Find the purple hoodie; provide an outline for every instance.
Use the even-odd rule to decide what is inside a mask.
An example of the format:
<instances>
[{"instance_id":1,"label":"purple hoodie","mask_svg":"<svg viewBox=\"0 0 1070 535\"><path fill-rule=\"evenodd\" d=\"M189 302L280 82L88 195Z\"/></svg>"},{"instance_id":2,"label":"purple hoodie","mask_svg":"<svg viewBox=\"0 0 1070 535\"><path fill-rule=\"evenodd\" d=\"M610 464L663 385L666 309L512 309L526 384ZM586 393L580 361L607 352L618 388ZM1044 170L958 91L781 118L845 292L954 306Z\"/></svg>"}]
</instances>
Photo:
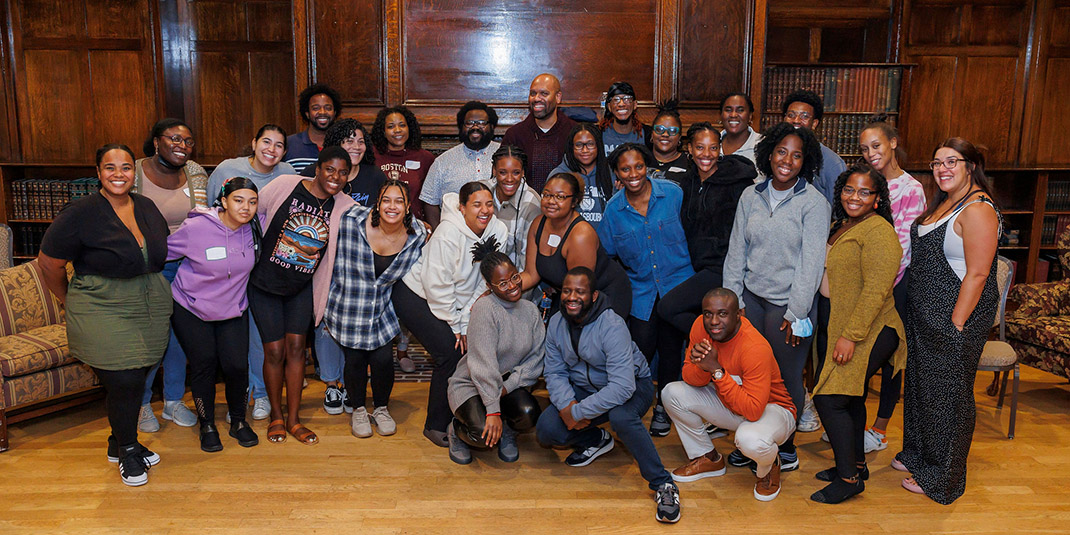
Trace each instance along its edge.
<instances>
[{"instance_id":1,"label":"purple hoodie","mask_svg":"<svg viewBox=\"0 0 1070 535\"><path fill-rule=\"evenodd\" d=\"M184 258L171 285L174 300L203 321L218 321L241 316L247 306L246 287L255 259L252 228L247 223L236 230L231 230L219 219L218 208L196 208L190 212L187 218L177 230L168 237L168 261Z\"/></svg>"}]
</instances>

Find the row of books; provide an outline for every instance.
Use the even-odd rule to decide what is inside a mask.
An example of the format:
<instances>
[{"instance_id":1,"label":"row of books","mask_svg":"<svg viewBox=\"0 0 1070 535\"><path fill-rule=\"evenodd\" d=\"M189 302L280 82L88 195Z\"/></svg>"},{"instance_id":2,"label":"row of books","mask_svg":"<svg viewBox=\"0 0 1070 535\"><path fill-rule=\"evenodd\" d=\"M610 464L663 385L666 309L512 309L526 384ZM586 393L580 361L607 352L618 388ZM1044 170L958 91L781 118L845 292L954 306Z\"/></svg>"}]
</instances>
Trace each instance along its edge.
<instances>
[{"instance_id":1,"label":"row of books","mask_svg":"<svg viewBox=\"0 0 1070 535\"><path fill-rule=\"evenodd\" d=\"M1070 215L1045 215L1042 222L1041 246L1050 246L1055 245L1058 238L1070 225Z\"/></svg>"},{"instance_id":2,"label":"row of books","mask_svg":"<svg viewBox=\"0 0 1070 535\"><path fill-rule=\"evenodd\" d=\"M1066 211L1070 210L1070 181L1053 181L1048 184L1048 188L1046 202L1046 210L1051 211Z\"/></svg>"},{"instance_id":3,"label":"row of books","mask_svg":"<svg viewBox=\"0 0 1070 535\"><path fill-rule=\"evenodd\" d=\"M96 177L73 179L24 179L12 181L12 209L11 219L53 219L61 208L74 199L91 194L99 189L99 182Z\"/></svg>"},{"instance_id":4,"label":"row of books","mask_svg":"<svg viewBox=\"0 0 1070 535\"><path fill-rule=\"evenodd\" d=\"M14 238L14 254L20 256L36 256L39 251L41 241L48 226L41 224L32 224L30 225L19 225L13 228Z\"/></svg>"},{"instance_id":5,"label":"row of books","mask_svg":"<svg viewBox=\"0 0 1070 535\"><path fill-rule=\"evenodd\" d=\"M820 141L842 157L852 158L860 156L859 133L874 118L864 115L831 115L823 118L818 126L816 133ZM760 124L762 132L784 119L780 114L768 114L763 116ZM894 118L889 118L889 122L894 125Z\"/></svg>"},{"instance_id":6,"label":"row of books","mask_svg":"<svg viewBox=\"0 0 1070 535\"><path fill-rule=\"evenodd\" d=\"M899 67L801 67L767 66L766 70L765 87L767 110L780 110L785 97L796 90L807 89L815 92L821 97L826 112L897 112L899 108L899 96L903 69Z\"/></svg>"}]
</instances>

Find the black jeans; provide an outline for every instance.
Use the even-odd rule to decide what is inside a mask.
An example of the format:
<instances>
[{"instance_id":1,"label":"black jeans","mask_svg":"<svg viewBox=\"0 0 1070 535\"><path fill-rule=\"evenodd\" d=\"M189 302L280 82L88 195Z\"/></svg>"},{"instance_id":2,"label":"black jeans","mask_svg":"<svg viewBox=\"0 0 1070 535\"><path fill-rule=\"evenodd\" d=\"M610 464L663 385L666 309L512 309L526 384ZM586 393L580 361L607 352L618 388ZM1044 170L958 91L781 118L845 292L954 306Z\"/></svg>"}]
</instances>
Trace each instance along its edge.
<instances>
[{"instance_id":1,"label":"black jeans","mask_svg":"<svg viewBox=\"0 0 1070 535\"><path fill-rule=\"evenodd\" d=\"M105 397L109 423L119 448L135 445L137 441L137 424L146 377L152 366L147 367L124 370L105 370L97 368L92 368L105 390Z\"/></svg>"},{"instance_id":2,"label":"black jeans","mask_svg":"<svg viewBox=\"0 0 1070 535\"><path fill-rule=\"evenodd\" d=\"M681 332L687 335L695 321L701 313L701 305L703 298L708 291L715 288L721 287L723 281L721 272L708 269L703 269L662 296L656 307L657 314L664 320Z\"/></svg>"},{"instance_id":3,"label":"black jeans","mask_svg":"<svg viewBox=\"0 0 1070 535\"><path fill-rule=\"evenodd\" d=\"M865 396L852 396L837 394L825 395L819 394L812 397L833 449L837 472L840 478L852 478L858 473L857 463L864 462L864 437L866 418ZM877 370L887 363L898 348L899 337L895 330L889 327L884 327L877 337L868 357L866 381L875 374ZM825 353L818 354L818 366L815 373L819 376L825 363ZM836 363L826 363L832 366ZM856 354L854 358L861 357Z\"/></svg>"},{"instance_id":4,"label":"black jeans","mask_svg":"<svg viewBox=\"0 0 1070 535\"><path fill-rule=\"evenodd\" d=\"M527 390L523 388L518 388L500 398L500 409L503 422L515 432L525 432L533 429L541 412L540 407L535 397ZM458 437L471 447L479 449L486 449L486 443L482 438L486 417L486 408L480 396L476 395L471 397L461 404L454 413L454 429Z\"/></svg>"},{"instance_id":5,"label":"black jeans","mask_svg":"<svg viewBox=\"0 0 1070 535\"><path fill-rule=\"evenodd\" d=\"M879 418L891 418L895 408L900 398L902 385L902 372L895 373L893 367L890 363L884 365L881 369L880 394L877 416ZM893 294L896 310L905 325L906 318L907 286L911 270L907 267L900 282L893 287Z\"/></svg>"},{"instance_id":6,"label":"black jeans","mask_svg":"<svg viewBox=\"0 0 1070 535\"><path fill-rule=\"evenodd\" d=\"M802 373L809 355L811 342L809 337L803 338L797 346L792 346L785 342L786 333L780 330L786 309L786 305L777 306L745 289L741 298L746 307L745 316L770 344L785 386L796 407L797 418L803 414L806 391L803 384ZM808 315L816 333L818 329L817 294Z\"/></svg>"},{"instance_id":7,"label":"black jeans","mask_svg":"<svg viewBox=\"0 0 1070 535\"><path fill-rule=\"evenodd\" d=\"M646 322L630 315L627 322L633 341L646 358L649 364L657 353L658 357L656 398L660 405L660 391L668 384L680 379L683 355L682 355L685 333L678 330L671 324L662 319L657 312L660 297L655 300L650 318Z\"/></svg>"},{"instance_id":8,"label":"black jeans","mask_svg":"<svg viewBox=\"0 0 1070 535\"><path fill-rule=\"evenodd\" d=\"M351 407L356 408L364 407L366 404L369 364L371 368L371 382L374 407L387 407L394 382L393 356L392 352L393 344L388 343L383 346L372 350L364 350L342 347L344 355L344 367L343 376Z\"/></svg>"},{"instance_id":9,"label":"black jeans","mask_svg":"<svg viewBox=\"0 0 1070 535\"><path fill-rule=\"evenodd\" d=\"M171 320L175 335L187 357L189 365L190 388L201 423L213 423L215 418L216 370L221 367L223 372L228 410L233 423L245 420L247 404L248 376L249 328L248 309L239 317L218 321L204 321L175 301Z\"/></svg>"},{"instance_id":10,"label":"black jeans","mask_svg":"<svg viewBox=\"0 0 1070 535\"><path fill-rule=\"evenodd\" d=\"M461 357L460 352L455 347L456 339L449 325L435 316L431 311L426 301L413 292L403 281L394 285L391 300L400 322L408 327L410 331L428 352L433 362L432 378L429 388L427 414L424 429L445 432L452 417L447 398L448 379L453 373Z\"/></svg>"}]
</instances>

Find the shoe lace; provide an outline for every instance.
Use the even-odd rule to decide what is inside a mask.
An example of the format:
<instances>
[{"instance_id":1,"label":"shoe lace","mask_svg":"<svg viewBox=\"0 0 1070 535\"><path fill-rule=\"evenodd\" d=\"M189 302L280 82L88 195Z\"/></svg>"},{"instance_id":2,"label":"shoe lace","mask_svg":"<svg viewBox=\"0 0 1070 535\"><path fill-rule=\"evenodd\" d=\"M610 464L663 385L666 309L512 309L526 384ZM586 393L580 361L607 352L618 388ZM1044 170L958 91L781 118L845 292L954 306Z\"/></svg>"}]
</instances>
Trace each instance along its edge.
<instances>
[{"instance_id":1,"label":"shoe lace","mask_svg":"<svg viewBox=\"0 0 1070 535\"><path fill-rule=\"evenodd\" d=\"M670 506L679 504L679 497L678 490L670 484L664 484L658 491L657 500L660 505Z\"/></svg>"}]
</instances>

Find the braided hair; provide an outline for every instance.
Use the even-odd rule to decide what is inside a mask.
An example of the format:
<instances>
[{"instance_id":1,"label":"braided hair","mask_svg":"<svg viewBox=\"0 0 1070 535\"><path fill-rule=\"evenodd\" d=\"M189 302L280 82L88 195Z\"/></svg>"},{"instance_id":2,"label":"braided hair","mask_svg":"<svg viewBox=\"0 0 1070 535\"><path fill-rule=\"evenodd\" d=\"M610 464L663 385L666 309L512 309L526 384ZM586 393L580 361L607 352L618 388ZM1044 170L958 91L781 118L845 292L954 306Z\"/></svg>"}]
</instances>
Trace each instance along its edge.
<instances>
[{"instance_id":1,"label":"braided hair","mask_svg":"<svg viewBox=\"0 0 1070 535\"><path fill-rule=\"evenodd\" d=\"M511 259L504 253L495 250L487 253L482 258L480 265L480 272L487 284L490 285L493 272L498 266L502 265L515 266Z\"/></svg>"},{"instance_id":2,"label":"braided hair","mask_svg":"<svg viewBox=\"0 0 1070 535\"><path fill-rule=\"evenodd\" d=\"M410 209L409 191L407 185L403 182L397 179L387 179L380 188L375 203L372 207L370 216L372 226L377 228L380 224L380 207L384 196L388 188L393 187L397 187L401 192L406 208L406 213L403 222L409 235L417 233L412 225L414 217Z\"/></svg>"}]
</instances>

